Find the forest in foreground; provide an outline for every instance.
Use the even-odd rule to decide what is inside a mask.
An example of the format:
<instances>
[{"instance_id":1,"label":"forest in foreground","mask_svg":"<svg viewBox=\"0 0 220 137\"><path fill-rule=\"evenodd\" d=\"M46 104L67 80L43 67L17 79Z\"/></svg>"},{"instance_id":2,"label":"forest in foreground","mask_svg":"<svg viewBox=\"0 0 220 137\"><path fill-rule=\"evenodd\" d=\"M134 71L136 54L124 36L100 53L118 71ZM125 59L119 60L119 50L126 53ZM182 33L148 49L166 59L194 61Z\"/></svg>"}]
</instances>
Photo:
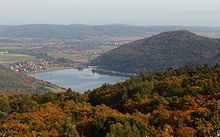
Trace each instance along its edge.
<instances>
[{"instance_id":1,"label":"forest in foreground","mask_svg":"<svg viewBox=\"0 0 220 137\"><path fill-rule=\"evenodd\" d=\"M219 110L220 88L220 64L210 67L207 65L193 67L186 65L177 69L169 68L163 72L155 71L148 74L147 76L141 73L138 77L132 77L124 82L119 83L112 85L104 84L99 88L89 91L84 94L78 93L69 89L67 91L57 93L51 92L47 92L43 94L34 93L32 94L20 93L8 95L4 94L0 94L0 135L5 137L12 136L73 136L79 137L83 136L90 137L137 137L156 136L161 137L178 136L182 137L199 136L219 136Z\"/></svg>"}]
</instances>

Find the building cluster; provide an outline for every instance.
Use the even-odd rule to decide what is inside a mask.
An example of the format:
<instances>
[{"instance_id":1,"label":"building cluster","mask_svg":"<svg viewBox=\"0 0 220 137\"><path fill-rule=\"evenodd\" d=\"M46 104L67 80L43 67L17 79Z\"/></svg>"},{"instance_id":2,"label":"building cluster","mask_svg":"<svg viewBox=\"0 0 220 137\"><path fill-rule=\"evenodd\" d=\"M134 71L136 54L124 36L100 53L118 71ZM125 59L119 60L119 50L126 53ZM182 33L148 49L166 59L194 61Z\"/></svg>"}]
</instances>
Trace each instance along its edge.
<instances>
[{"instance_id":1,"label":"building cluster","mask_svg":"<svg viewBox=\"0 0 220 137\"><path fill-rule=\"evenodd\" d=\"M54 51L51 53L56 54L81 54L81 52L74 50L56 50L58 51Z\"/></svg>"},{"instance_id":2,"label":"building cluster","mask_svg":"<svg viewBox=\"0 0 220 137\"><path fill-rule=\"evenodd\" d=\"M107 48L103 48L94 50L89 50L81 52L82 55L87 56L96 55L100 55L104 53L113 49L114 48L110 48L106 47Z\"/></svg>"},{"instance_id":3,"label":"building cluster","mask_svg":"<svg viewBox=\"0 0 220 137\"><path fill-rule=\"evenodd\" d=\"M103 52L104 54L104 50L100 49L98 50L93 50L87 51L83 51L81 54L85 56L98 55L102 54Z\"/></svg>"},{"instance_id":4,"label":"building cluster","mask_svg":"<svg viewBox=\"0 0 220 137\"><path fill-rule=\"evenodd\" d=\"M0 55L8 54L8 51L0 51Z\"/></svg>"},{"instance_id":5,"label":"building cluster","mask_svg":"<svg viewBox=\"0 0 220 137\"><path fill-rule=\"evenodd\" d=\"M100 55L104 53L113 49L113 48L106 47L106 48L93 49L89 50L78 51L74 50L64 50L54 51L53 54L71 54L73 55L76 54L74 55L87 56Z\"/></svg>"},{"instance_id":6,"label":"building cluster","mask_svg":"<svg viewBox=\"0 0 220 137\"><path fill-rule=\"evenodd\" d=\"M37 61L26 61L14 64L9 65L8 67L12 70L19 72L23 72L28 73L32 72L47 71L49 70L49 68L59 65L54 62L43 61L39 61L35 60Z\"/></svg>"}]
</instances>

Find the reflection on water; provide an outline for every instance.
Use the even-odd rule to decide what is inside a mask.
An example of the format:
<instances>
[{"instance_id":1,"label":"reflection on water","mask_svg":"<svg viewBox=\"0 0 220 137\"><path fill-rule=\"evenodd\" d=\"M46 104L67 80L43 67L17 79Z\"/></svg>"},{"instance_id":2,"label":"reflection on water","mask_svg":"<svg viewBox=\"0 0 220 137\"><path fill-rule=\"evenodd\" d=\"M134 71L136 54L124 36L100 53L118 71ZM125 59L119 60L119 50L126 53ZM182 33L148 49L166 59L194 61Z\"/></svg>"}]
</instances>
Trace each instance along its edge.
<instances>
[{"instance_id":1,"label":"reflection on water","mask_svg":"<svg viewBox=\"0 0 220 137\"><path fill-rule=\"evenodd\" d=\"M126 77L114 76L105 75L101 75L97 73L93 73L91 68L86 69L82 70L74 69L60 70L56 71L39 73L35 74L30 74L30 76L32 76L42 80L45 80L58 85L66 88L70 88L81 93L83 93L88 90L92 90L92 89L100 87L102 84L106 83L113 84L119 82L125 81L127 79Z\"/></svg>"}]
</instances>

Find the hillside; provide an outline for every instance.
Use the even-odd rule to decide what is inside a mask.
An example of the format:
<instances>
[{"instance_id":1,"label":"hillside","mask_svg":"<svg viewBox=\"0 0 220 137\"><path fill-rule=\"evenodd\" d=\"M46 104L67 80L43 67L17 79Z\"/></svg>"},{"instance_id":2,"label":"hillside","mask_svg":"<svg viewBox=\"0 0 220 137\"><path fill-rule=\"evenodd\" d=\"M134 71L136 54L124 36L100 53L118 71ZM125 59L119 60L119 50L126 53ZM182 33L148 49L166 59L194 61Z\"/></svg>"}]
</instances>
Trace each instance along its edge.
<instances>
[{"instance_id":1,"label":"hillside","mask_svg":"<svg viewBox=\"0 0 220 137\"><path fill-rule=\"evenodd\" d=\"M205 137L210 136L214 137L219 135L219 116L220 86L220 67L217 63L217 65L210 67L206 65L194 68L187 65L181 68L175 69L168 69L164 72L154 72L146 76L143 74L137 77L133 77L124 82L111 85L104 84L102 87L95 89L84 94L75 93L69 89L65 92L53 93L55 92L48 92L41 95L35 93L31 95L22 93L9 95L0 94L0 136L54 136L77 137L81 136L92 137L173 137Z\"/></svg>"},{"instance_id":2,"label":"hillside","mask_svg":"<svg viewBox=\"0 0 220 137\"><path fill-rule=\"evenodd\" d=\"M45 81L39 80L36 79L21 73L17 73L12 71L5 67L1 65L0 66L0 93L10 94L15 93L30 93L28 94L35 93L39 93L41 94L47 91L49 91L53 89L56 90L57 90L60 88L55 85Z\"/></svg>"},{"instance_id":3,"label":"hillside","mask_svg":"<svg viewBox=\"0 0 220 137\"><path fill-rule=\"evenodd\" d=\"M92 64L104 69L130 73L149 72L155 69L162 71L169 67L173 67L176 68L182 66L186 64L190 65L195 66L202 64L214 64L220 62L220 39L215 39L209 38L197 35L188 31L181 30L179 31L174 31L161 33L154 36L142 39L122 46L104 54L92 61Z\"/></svg>"},{"instance_id":4,"label":"hillside","mask_svg":"<svg viewBox=\"0 0 220 137\"><path fill-rule=\"evenodd\" d=\"M101 39L109 37L138 37L136 36L142 37L146 36L148 34L152 34L161 32L174 30L185 29L195 32L204 33L212 33L220 34L220 27L194 27L172 26L141 26L119 25L103 25L91 26L78 24L68 25L62 25L40 24L29 24L29 25L7 26L0 26L0 37L7 37L28 38L48 38L69 39L80 39L78 40L87 39L94 39L101 38Z\"/></svg>"},{"instance_id":5,"label":"hillside","mask_svg":"<svg viewBox=\"0 0 220 137\"><path fill-rule=\"evenodd\" d=\"M71 39L80 39L80 40L84 39L88 39L104 37L119 36L140 36L146 33L146 29L143 30L143 27L114 25L93 26L81 25L60 25L40 24L33 24L29 25L24 25L16 26L4 27L4 28L0 30L0 36L4 37L8 37L29 38L50 38Z\"/></svg>"}]
</instances>

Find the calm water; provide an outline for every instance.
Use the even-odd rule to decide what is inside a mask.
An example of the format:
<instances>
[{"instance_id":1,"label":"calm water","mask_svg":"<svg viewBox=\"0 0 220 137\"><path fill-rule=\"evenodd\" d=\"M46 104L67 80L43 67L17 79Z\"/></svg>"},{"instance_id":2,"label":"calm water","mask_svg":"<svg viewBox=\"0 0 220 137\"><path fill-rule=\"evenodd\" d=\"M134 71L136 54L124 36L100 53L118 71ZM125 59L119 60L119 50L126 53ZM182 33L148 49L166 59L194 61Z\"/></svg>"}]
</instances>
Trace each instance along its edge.
<instances>
[{"instance_id":1,"label":"calm water","mask_svg":"<svg viewBox=\"0 0 220 137\"><path fill-rule=\"evenodd\" d=\"M80 71L76 69L71 69L61 70L49 72L45 72L34 74L30 74L30 76L34 77L39 79L48 81L57 85L60 86L67 88L71 88L73 90L83 93L88 90L92 90L92 89L100 87L102 84L107 83L112 84L124 81L129 78L124 77L114 76L105 75L101 75L97 73L93 73L91 68L89 68L81 71Z\"/></svg>"}]
</instances>

